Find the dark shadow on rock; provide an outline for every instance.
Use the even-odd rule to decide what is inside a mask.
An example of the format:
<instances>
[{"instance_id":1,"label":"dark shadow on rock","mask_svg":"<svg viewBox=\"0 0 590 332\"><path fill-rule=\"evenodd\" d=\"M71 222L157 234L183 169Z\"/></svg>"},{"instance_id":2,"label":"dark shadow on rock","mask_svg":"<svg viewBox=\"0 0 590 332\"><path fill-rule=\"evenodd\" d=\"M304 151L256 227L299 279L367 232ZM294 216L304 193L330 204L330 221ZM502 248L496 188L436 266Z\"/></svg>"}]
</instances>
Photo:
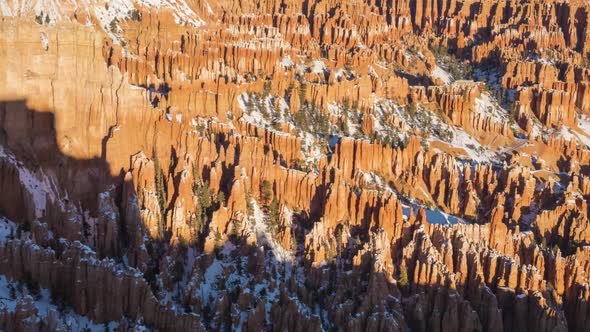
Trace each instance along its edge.
<instances>
[{"instance_id":1,"label":"dark shadow on rock","mask_svg":"<svg viewBox=\"0 0 590 332\"><path fill-rule=\"evenodd\" d=\"M77 159L66 154L70 138L66 133L58 143L54 113L29 109L26 100L0 100L0 188L4 191L0 195L0 214L17 223L19 230L17 235L0 244L0 254L6 258L0 265L0 273L21 281L25 278L51 290L52 295L71 305L75 311L99 322L132 318L146 317L146 311L155 314L144 323L163 330L174 328L176 320L183 322L184 326L199 327L198 316L179 313L160 304L149 290L149 286L140 271L126 268L121 262L126 250L126 244L132 242L134 236L144 233L138 211L133 210L129 198L137 197L133 183L125 183L125 170L113 176L104 156L88 159ZM108 249L99 247L106 240L100 230L105 227L102 216L106 212L99 210L100 194L109 192L118 213L116 229L118 237L111 239L114 244ZM94 238L96 247L91 249L82 243L88 243L86 220L99 217ZM103 297L117 289L124 290L120 293L123 304L120 308L105 308L114 299ZM91 283L81 288L78 281L88 277ZM94 276L79 275L81 270L91 271ZM35 242L19 239L21 235L33 238ZM129 289L130 284L138 291L134 296Z\"/></svg>"},{"instance_id":2,"label":"dark shadow on rock","mask_svg":"<svg viewBox=\"0 0 590 332\"><path fill-rule=\"evenodd\" d=\"M0 145L15 157L18 162L39 175L43 172L49 175L54 175L57 181L56 185L61 191L62 197L66 194L72 200L76 201L81 209L90 211L91 215L96 216L97 210L97 195L113 184L121 185L122 181L122 176L115 177L111 176L108 163L100 158L84 159L82 160L70 157L62 152L62 148L67 149L70 137L64 136L61 149L58 144L54 116L52 112L41 112L27 108L26 100L10 100L8 101L0 101ZM0 204L0 212L17 221L26 219L26 214L16 213L5 204Z\"/></svg>"}]
</instances>

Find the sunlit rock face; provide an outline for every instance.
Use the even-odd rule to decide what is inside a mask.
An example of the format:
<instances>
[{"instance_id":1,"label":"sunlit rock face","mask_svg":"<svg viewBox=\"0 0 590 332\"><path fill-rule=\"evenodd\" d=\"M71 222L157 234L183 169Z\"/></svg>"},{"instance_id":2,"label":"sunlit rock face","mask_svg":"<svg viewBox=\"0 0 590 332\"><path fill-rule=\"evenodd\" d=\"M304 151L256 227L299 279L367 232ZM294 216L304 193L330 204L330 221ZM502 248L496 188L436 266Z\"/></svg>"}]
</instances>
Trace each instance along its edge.
<instances>
[{"instance_id":1,"label":"sunlit rock face","mask_svg":"<svg viewBox=\"0 0 590 332\"><path fill-rule=\"evenodd\" d=\"M213 330L282 331L590 331L590 232L587 201L590 195L590 78L589 5L582 1L474 1L446 0L351 1L189 0L163 1L0 1L0 301L0 331L116 330L203 331Z\"/></svg>"}]
</instances>

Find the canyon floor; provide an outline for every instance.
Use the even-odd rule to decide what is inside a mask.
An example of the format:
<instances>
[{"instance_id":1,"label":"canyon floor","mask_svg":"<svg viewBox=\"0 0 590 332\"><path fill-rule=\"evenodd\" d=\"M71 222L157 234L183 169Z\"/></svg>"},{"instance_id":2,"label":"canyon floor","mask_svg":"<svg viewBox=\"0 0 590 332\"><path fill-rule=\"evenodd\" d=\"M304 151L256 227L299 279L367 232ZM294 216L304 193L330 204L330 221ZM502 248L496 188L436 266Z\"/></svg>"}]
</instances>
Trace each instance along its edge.
<instances>
[{"instance_id":1,"label":"canyon floor","mask_svg":"<svg viewBox=\"0 0 590 332\"><path fill-rule=\"evenodd\" d=\"M590 219L590 2L577 0L73 0L0 0L0 331L590 331Z\"/></svg>"}]
</instances>

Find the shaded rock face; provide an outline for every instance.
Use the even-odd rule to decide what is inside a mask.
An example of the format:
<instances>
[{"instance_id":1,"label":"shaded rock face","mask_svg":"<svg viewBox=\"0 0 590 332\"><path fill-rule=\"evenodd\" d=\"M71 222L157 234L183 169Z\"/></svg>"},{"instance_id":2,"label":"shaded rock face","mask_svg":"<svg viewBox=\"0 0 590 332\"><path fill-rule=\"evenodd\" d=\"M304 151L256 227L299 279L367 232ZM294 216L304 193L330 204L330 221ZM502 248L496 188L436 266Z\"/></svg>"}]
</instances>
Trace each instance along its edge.
<instances>
[{"instance_id":1,"label":"shaded rock face","mask_svg":"<svg viewBox=\"0 0 590 332\"><path fill-rule=\"evenodd\" d=\"M0 329L11 331L66 331L73 321L120 330L198 330L505 331L586 331L590 329L590 237L587 200L590 195L590 145L588 45L588 5L580 1L268 1L200 1L104 2L48 5L19 1L0 1L0 234L0 285L10 287L0 309Z\"/></svg>"}]
</instances>

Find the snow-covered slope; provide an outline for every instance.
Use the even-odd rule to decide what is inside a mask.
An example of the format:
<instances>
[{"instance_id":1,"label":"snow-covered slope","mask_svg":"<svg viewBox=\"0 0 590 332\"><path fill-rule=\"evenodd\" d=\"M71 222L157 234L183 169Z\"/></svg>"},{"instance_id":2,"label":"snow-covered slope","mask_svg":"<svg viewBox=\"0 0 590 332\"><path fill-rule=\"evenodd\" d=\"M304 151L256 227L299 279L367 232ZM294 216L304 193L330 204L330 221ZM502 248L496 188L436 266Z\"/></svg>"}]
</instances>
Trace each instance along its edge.
<instances>
[{"instance_id":1,"label":"snow-covered slope","mask_svg":"<svg viewBox=\"0 0 590 332\"><path fill-rule=\"evenodd\" d=\"M198 27L205 23L187 3L185 0L114 0L110 1L96 0L71 0L67 1L61 0L0 0L0 12L2 16L37 16L45 22L53 23L70 17L75 13L79 15L95 16L103 27L108 26L113 19L122 19L130 17L130 11L135 8L144 7L150 7L170 10L179 24L189 24Z\"/></svg>"}]
</instances>

